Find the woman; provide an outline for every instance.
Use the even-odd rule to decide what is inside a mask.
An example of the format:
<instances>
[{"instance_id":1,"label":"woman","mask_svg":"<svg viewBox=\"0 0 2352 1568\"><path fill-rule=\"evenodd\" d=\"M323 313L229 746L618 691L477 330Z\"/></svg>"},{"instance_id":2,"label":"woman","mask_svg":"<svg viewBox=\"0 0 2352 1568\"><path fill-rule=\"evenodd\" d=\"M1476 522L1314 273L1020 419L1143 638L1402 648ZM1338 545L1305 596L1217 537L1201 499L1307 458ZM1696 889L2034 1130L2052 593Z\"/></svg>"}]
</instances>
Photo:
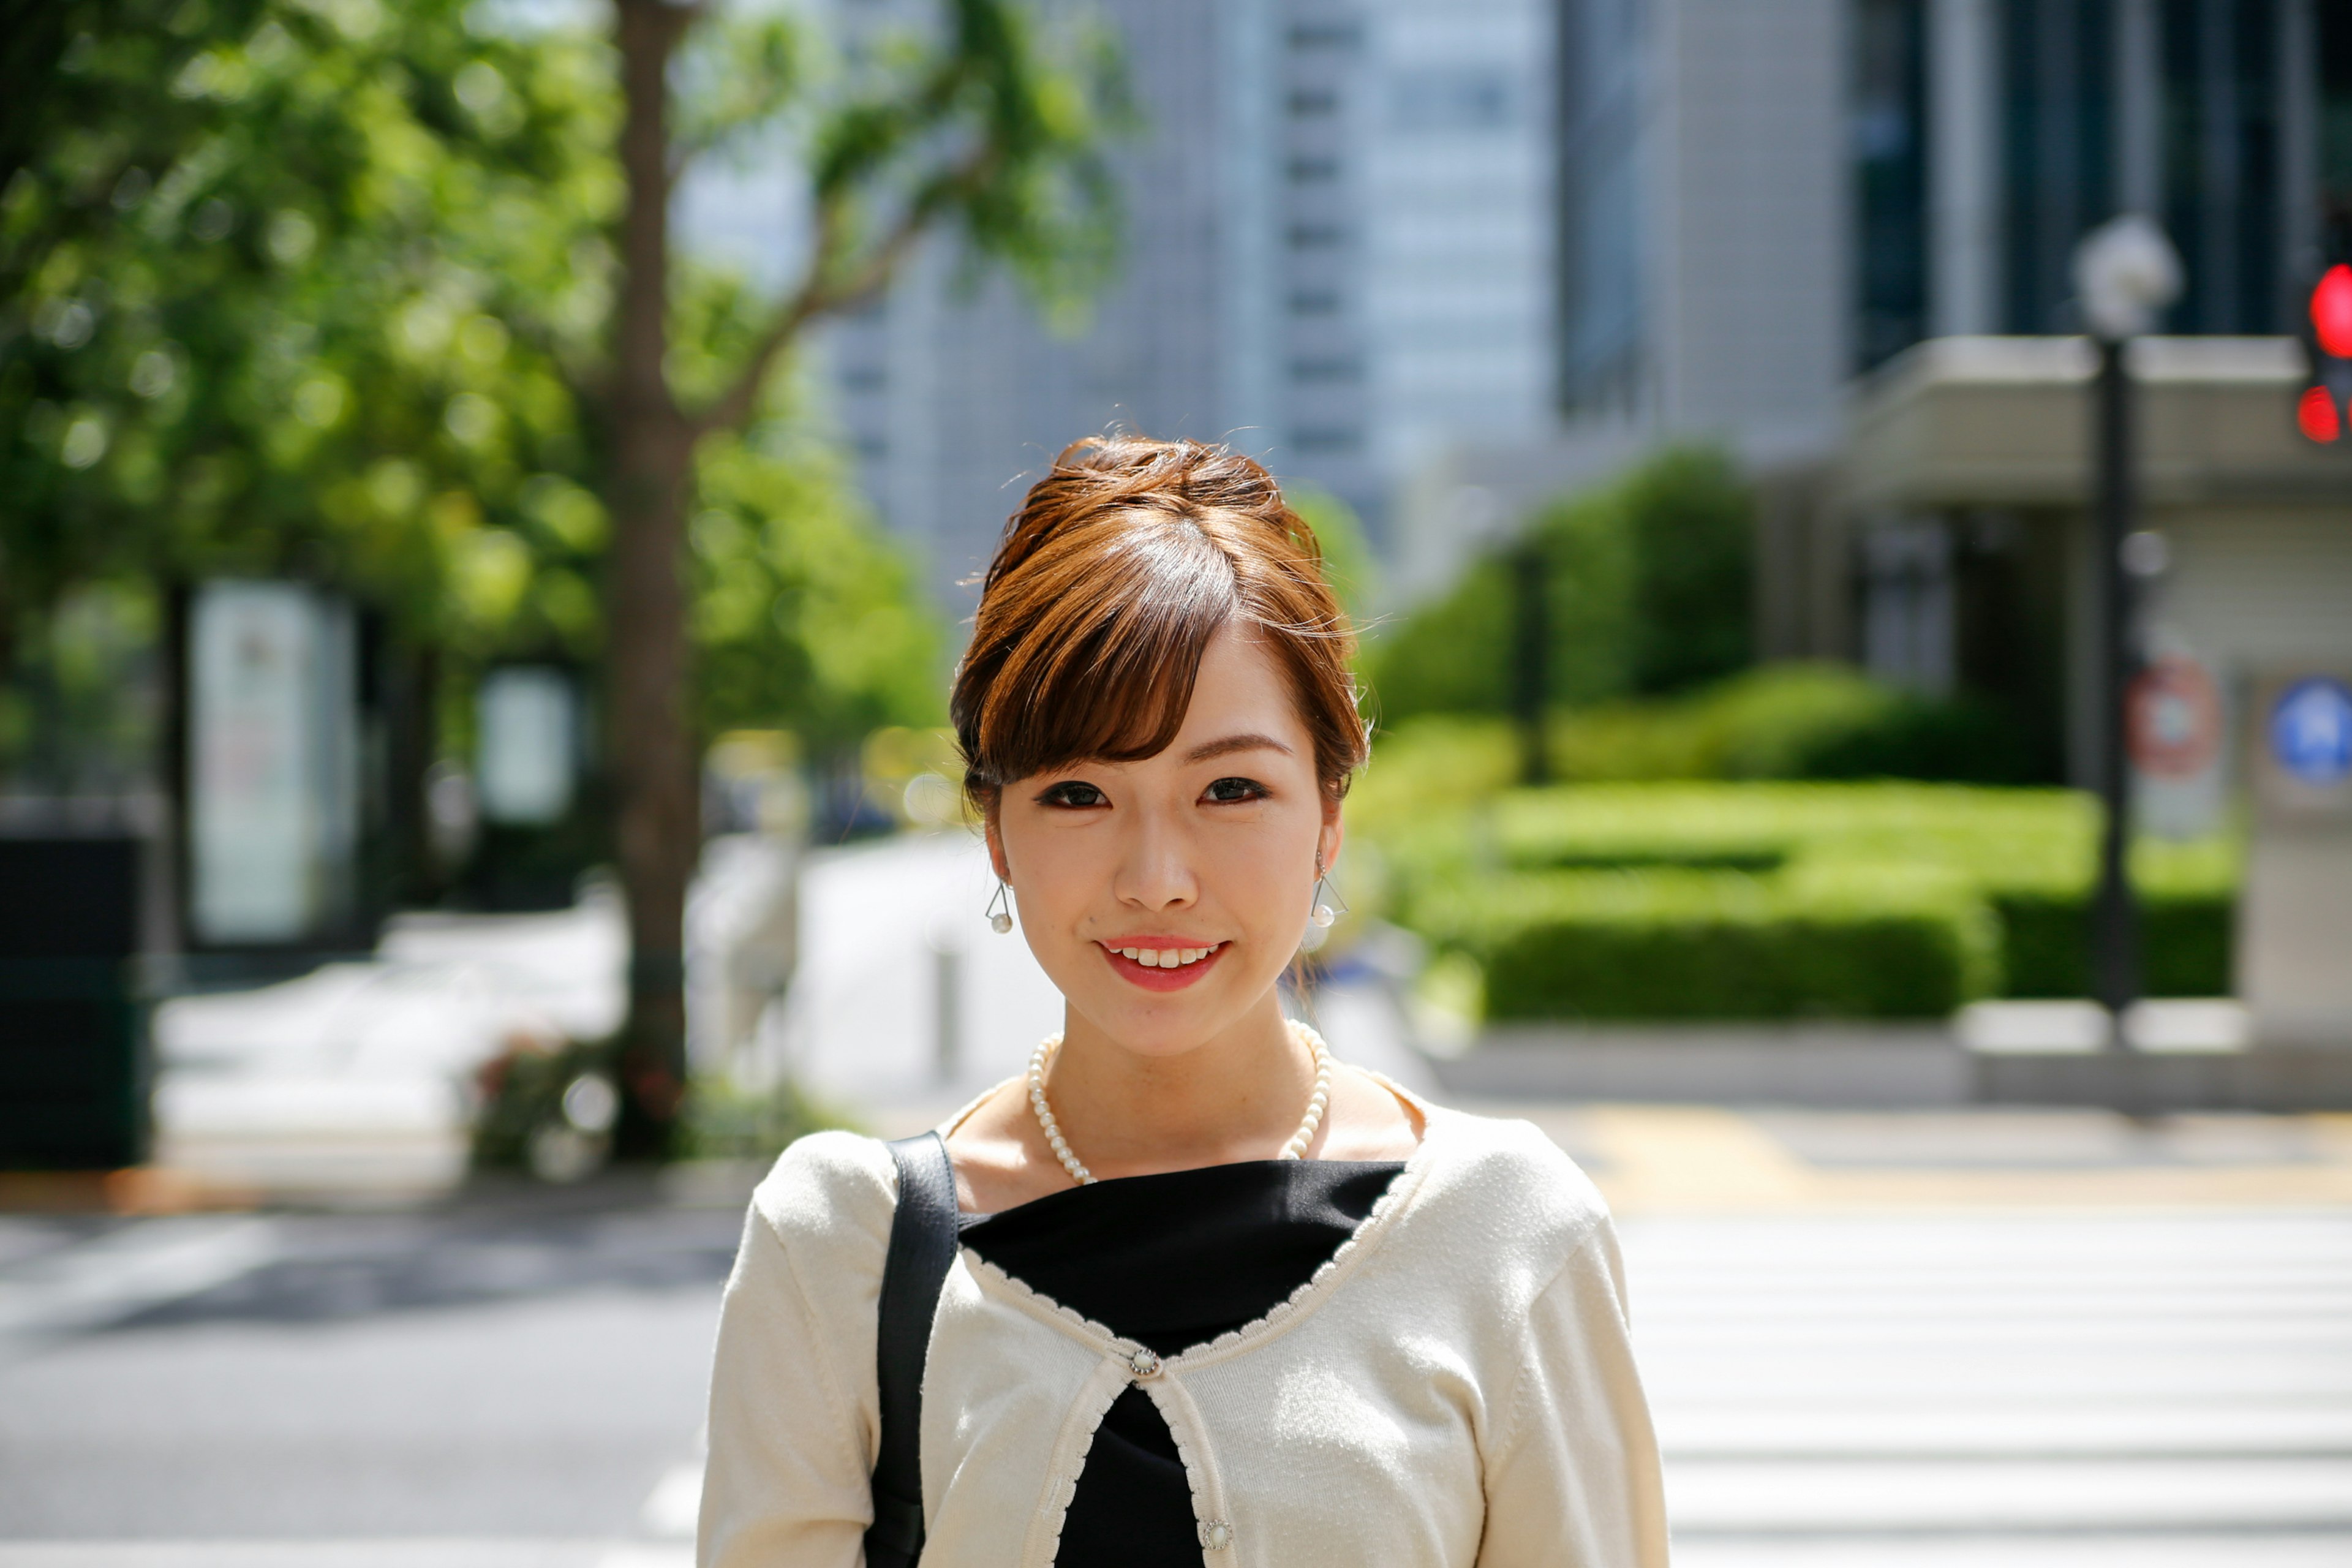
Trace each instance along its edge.
<instances>
[{"instance_id":1,"label":"woman","mask_svg":"<svg viewBox=\"0 0 2352 1568\"><path fill-rule=\"evenodd\" d=\"M1277 987L1340 852L1342 795L1367 747L1347 662L1351 644L1310 532L1255 462L1202 445L1118 437L1078 442L1029 493L992 562L951 705L992 861L1033 952L1066 999L1064 1033L946 1127L961 1234L930 1324L919 1426L924 1568L1366 1567L1649 1568L1666 1560L1655 1445L1627 1344L1617 1251L1602 1202L1572 1163L1530 1126L1437 1110L1377 1076L1334 1062L1312 1030L1285 1022ZM898 1183L883 1144L836 1131L794 1143L758 1191L720 1321L699 1554L710 1568L857 1564L877 1446L877 1308Z\"/></svg>"}]
</instances>

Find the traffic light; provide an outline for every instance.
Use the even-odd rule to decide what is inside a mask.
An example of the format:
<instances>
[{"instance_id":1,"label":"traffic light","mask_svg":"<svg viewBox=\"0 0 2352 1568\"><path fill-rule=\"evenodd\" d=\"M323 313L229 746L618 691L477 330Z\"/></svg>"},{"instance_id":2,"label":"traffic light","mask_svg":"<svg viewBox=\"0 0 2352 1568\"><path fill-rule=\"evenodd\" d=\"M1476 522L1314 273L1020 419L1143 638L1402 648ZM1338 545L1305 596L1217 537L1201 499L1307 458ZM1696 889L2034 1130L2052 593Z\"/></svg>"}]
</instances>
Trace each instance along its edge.
<instances>
[{"instance_id":1,"label":"traffic light","mask_svg":"<svg viewBox=\"0 0 2352 1568\"><path fill-rule=\"evenodd\" d=\"M2303 436L2315 442L2331 445L2346 438L2347 425L2352 425L2352 265L2340 263L2327 269L2312 291L2304 341L2309 363L2309 378L2296 403L2295 422Z\"/></svg>"}]
</instances>

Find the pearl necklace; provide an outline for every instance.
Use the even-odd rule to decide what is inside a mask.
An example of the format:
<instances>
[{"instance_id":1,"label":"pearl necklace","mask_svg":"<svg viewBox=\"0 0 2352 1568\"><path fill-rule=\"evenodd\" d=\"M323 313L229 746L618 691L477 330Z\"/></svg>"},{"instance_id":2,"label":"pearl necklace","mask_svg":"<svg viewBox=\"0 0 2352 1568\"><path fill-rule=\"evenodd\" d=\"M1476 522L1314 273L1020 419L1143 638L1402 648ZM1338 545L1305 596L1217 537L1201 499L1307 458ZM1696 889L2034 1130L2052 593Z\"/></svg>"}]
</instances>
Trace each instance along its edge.
<instances>
[{"instance_id":1,"label":"pearl necklace","mask_svg":"<svg viewBox=\"0 0 2352 1568\"><path fill-rule=\"evenodd\" d=\"M1027 1077L1030 1102L1048 1143L1069 1175L1081 1186L1098 1181L1071 1150L1061 1131L1045 1096L1045 1075L1064 1037L1057 1033L1040 1042L1030 1060ZM1313 1086L1302 1123L1277 1156L1281 1160L1302 1160L1317 1131L1328 1107L1332 1066L1327 1045L1313 1029L1294 1020L1288 1023L1294 1037L1309 1048L1316 1065Z\"/></svg>"}]
</instances>

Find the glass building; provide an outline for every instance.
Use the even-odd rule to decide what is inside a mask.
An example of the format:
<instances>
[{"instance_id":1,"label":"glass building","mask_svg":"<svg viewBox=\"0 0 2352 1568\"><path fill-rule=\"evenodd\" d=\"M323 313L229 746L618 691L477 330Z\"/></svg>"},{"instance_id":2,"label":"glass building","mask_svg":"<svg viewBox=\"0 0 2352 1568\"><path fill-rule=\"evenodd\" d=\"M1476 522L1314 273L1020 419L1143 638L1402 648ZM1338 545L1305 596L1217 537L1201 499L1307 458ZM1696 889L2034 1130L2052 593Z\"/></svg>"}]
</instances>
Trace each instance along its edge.
<instances>
[{"instance_id":1,"label":"glass building","mask_svg":"<svg viewBox=\"0 0 2352 1568\"><path fill-rule=\"evenodd\" d=\"M2079 330L2068 272L2074 247L2087 229L2124 210L2155 216L2181 252L2188 286L2164 330L2194 335L2292 332L2300 301L2326 254L2342 250L2346 183L2352 167L2342 130L2351 88L2352 9L2307 0L1857 0L1852 42L1856 219L1855 363L1866 370L1927 336L1959 331L2058 333Z\"/></svg>"}]
</instances>

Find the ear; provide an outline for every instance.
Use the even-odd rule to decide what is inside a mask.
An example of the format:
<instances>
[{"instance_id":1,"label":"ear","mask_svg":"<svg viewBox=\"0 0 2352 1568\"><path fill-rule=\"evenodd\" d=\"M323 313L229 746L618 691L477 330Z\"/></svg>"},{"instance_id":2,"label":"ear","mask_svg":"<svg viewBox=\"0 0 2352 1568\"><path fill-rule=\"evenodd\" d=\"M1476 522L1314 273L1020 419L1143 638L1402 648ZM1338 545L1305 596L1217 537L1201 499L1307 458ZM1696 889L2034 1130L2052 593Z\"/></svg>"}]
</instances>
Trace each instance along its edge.
<instances>
[{"instance_id":1,"label":"ear","mask_svg":"<svg viewBox=\"0 0 2352 1568\"><path fill-rule=\"evenodd\" d=\"M1344 827L1340 801L1327 798L1323 811L1323 822L1318 830L1318 849L1323 869L1328 873L1337 863L1344 837Z\"/></svg>"},{"instance_id":2,"label":"ear","mask_svg":"<svg viewBox=\"0 0 2352 1568\"><path fill-rule=\"evenodd\" d=\"M1009 863L1005 855L998 822L995 815L992 811L983 822L983 833L992 870L999 880L1009 883L1011 877Z\"/></svg>"}]
</instances>

